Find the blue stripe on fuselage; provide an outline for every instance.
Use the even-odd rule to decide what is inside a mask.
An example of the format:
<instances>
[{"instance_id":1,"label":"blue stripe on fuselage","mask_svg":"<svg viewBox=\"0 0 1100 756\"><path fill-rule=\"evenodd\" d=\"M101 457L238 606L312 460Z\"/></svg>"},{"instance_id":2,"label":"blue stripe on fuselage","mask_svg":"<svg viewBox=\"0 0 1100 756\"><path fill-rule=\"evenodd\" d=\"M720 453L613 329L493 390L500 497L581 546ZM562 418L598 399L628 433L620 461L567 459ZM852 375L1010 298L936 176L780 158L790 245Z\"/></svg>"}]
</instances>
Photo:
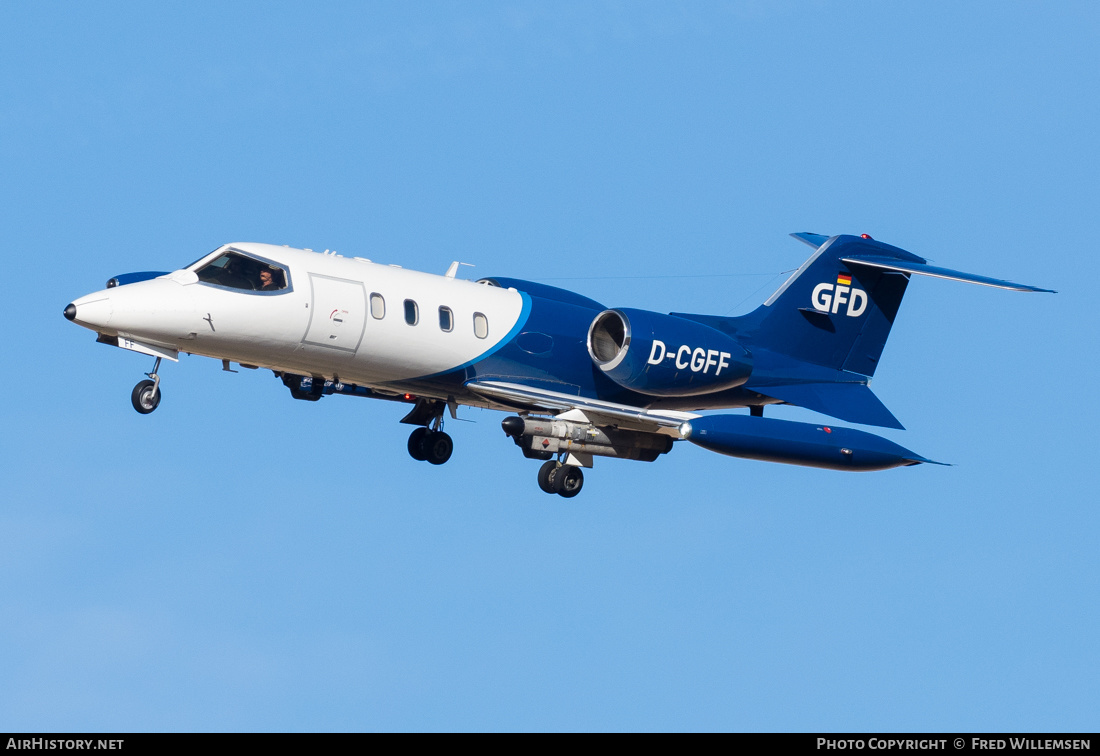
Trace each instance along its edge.
<instances>
[{"instance_id":1,"label":"blue stripe on fuselage","mask_svg":"<svg viewBox=\"0 0 1100 756\"><path fill-rule=\"evenodd\" d=\"M416 378L407 379L411 381L419 381L428 380L462 371L488 358L512 342L526 324L532 311L532 301L530 296L523 292L518 292L522 301L521 311L514 325L502 339L478 356L466 362L452 368Z\"/></svg>"},{"instance_id":2,"label":"blue stripe on fuselage","mask_svg":"<svg viewBox=\"0 0 1100 756\"><path fill-rule=\"evenodd\" d=\"M600 310L533 295L531 316L523 329L518 334L539 334L550 338L550 349L533 352L523 349L522 341L514 338L490 358L481 360L466 371L465 380L513 380L532 384L564 392L590 394L592 390L592 363L587 353L586 338L589 325Z\"/></svg>"}]
</instances>

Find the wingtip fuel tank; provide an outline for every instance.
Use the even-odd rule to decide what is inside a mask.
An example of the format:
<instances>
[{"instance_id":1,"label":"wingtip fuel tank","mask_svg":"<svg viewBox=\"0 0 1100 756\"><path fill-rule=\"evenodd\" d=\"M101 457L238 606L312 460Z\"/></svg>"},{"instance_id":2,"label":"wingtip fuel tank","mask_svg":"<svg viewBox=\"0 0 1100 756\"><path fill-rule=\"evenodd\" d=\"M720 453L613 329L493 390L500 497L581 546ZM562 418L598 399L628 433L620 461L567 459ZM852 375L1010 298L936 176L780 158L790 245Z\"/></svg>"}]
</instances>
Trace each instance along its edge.
<instances>
[{"instance_id":1,"label":"wingtip fuel tank","mask_svg":"<svg viewBox=\"0 0 1100 756\"><path fill-rule=\"evenodd\" d=\"M849 428L740 415L712 415L693 419L679 426L681 437L703 448L729 456L846 471L873 471L923 463L942 464L926 458L880 436Z\"/></svg>"}]
</instances>

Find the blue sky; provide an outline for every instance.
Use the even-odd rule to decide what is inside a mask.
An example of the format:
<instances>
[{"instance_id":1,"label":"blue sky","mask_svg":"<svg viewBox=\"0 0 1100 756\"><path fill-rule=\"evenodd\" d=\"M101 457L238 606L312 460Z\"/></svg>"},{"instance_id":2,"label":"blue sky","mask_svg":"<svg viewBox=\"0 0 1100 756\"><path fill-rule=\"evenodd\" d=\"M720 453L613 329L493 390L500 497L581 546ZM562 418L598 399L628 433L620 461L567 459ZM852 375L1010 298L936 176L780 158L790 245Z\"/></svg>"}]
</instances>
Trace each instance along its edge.
<instances>
[{"instance_id":1,"label":"blue sky","mask_svg":"<svg viewBox=\"0 0 1100 756\"><path fill-rule=\"evenodd\" d=\"M1095 731L1100 700L1100 559L1097 547L1094 255L1100 103L1100 13L1094 3L257 3L101 4L0 2L0 223L5 239L5 398L0 407L0 730L307 730L594 729ZM323 248L442 273L453 259L475 264L470 276L505 275L565 285L610 305L731 315L756 307L809 252L787 232L866 233L951 267L1060 290L1058 295L1027 295L928 279L911 285L875 380L875 391L909 430L883 433L918 453L956 464L852 475L738 460L683 446L653 464L599 460L576 500L545 496L491 411L463 410L451 463L431 470L407 457L401 406L342 397L296 403L270 372L221 373L219 363L192 356L162 369L164 400L155 415L137 416L127 398L150 360L102 345L60 316L65 304L121 272L178 268L229 240ZM771 416L809 420L813 413L780 407Z\"/></svg>"}]
</instances>

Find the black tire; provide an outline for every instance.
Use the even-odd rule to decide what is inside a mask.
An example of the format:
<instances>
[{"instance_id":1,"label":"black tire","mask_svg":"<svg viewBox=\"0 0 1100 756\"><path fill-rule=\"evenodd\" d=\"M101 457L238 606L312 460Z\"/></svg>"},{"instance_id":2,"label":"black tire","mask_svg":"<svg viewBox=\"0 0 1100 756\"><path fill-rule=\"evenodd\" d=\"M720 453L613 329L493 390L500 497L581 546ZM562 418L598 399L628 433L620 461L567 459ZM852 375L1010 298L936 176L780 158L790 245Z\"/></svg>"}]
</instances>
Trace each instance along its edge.
<instances>
[{"instance_id":1,"label":"black tire","mask_svg":"<svg viewBox=\"0 0 1100 756\"><path fill-rule=\"evenodd\" d=\"M571 498L579 494L583 485L583 473L579 467L571 465L565 465L553 475L553 484L556 493L565 498Z\"/></svg>"},{"instance_id":2,"label":"black tire","mask_svg":"<svg viewBox=\"0 0 1100 756\"><path fill-rule=\"evenodd\" d=\"M447 462L451 457L453 450L453 442L450 436L444 432L440 431L434 431L427 434L421 443L421 447L425 455L426 460L431 464L436 465L441 465Z\"/></svg>"},{"instance_id":3,"label":"black tire","mask_svg":"<svg viewBox=\"0 0 1100 756\"><path fill-rule=\"evenodd\" d=\"M148 414L154 411L159 405L161 397L161 393L158 386L151 380L143 380L136 384L132 392L131 397L132 404L135 410L141 414Z\"/></svg>"},{"instance_id":4,"label":"black tire","mask_svg":"<svg viewBox=\"0 0 1100 756\"><path fill-rule=\"evenodd\" d=\"M550 494L556 493L554 486L555 471L560 467L556 461L549 461L541 466L538 473L538 486L544 492Z\"/></svg>"},{"instance_id":5,"label":"black tire","mask_svg":"<svg viewBox=\"0 0 1100 756\"><path fill-rule=\"evenodd\" d=\"M423 448L423 442L425 438L430 432L428 428L424 427L417 427L411 434L408 440L408 451L411 457L418 461L426 461L427 457Z\"/></svg>"}]
</instances>

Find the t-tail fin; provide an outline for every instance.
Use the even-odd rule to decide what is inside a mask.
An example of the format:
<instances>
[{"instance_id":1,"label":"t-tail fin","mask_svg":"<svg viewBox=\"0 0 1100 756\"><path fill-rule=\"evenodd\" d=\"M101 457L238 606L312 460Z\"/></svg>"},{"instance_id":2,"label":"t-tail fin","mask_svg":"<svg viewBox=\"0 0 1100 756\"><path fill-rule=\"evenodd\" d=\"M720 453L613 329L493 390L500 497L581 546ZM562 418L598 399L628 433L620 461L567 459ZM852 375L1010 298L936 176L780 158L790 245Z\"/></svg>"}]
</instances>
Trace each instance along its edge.
<instances>
[{"instance_id":1,"label":"t-tail fin","mask_svg":"<svg viewBox=\"0 0 1100 756\"><path fill-rule=\"evenodd\" d=\"M796 234L796 238L811 244L818 243L816 252L759 308L744 319L756 324L752 341L760 347L824 367L873 376L910 278L907 272L847 264L843 258L861 253L918 264L925 260L903 250L866 238L845 235L828 238L807 234Z\"/></svg>"},{"instance_id":2,"label":"t-tail fin","mask_svg":"<svg viewBox=\"0 0 1100 756\"><path fill-rule=\"evenodd\" d=\"M738 319L737 331L750 336L753 344L790 357L824 367L873 377L912 273L1022 291L1051 291L1034 287L929 265L925 259L901 249L863 236L840 235L828 238L815 234L801 233L792 235L817 249L814 254L756 311Z\"/></svg>"},{"instance_id":3,"label":"t-tail fin","mask_svg":"<svg viewBox=\"0 0 1100 756\"><path fill-rule=\"evenodd\" d=\"M721 317L673 313L706 324L733 335L753 353L753 373L744 388L778 400L862 424L901 428L900 424L866 386L874 374L912 274L919 274L1020 291L1051 291L931 265L923 258L866 236L844 235L829 237L804 232L792 235L815 248L815 252L759 309L741 317Z\"/></svg>"}]
</instances>

